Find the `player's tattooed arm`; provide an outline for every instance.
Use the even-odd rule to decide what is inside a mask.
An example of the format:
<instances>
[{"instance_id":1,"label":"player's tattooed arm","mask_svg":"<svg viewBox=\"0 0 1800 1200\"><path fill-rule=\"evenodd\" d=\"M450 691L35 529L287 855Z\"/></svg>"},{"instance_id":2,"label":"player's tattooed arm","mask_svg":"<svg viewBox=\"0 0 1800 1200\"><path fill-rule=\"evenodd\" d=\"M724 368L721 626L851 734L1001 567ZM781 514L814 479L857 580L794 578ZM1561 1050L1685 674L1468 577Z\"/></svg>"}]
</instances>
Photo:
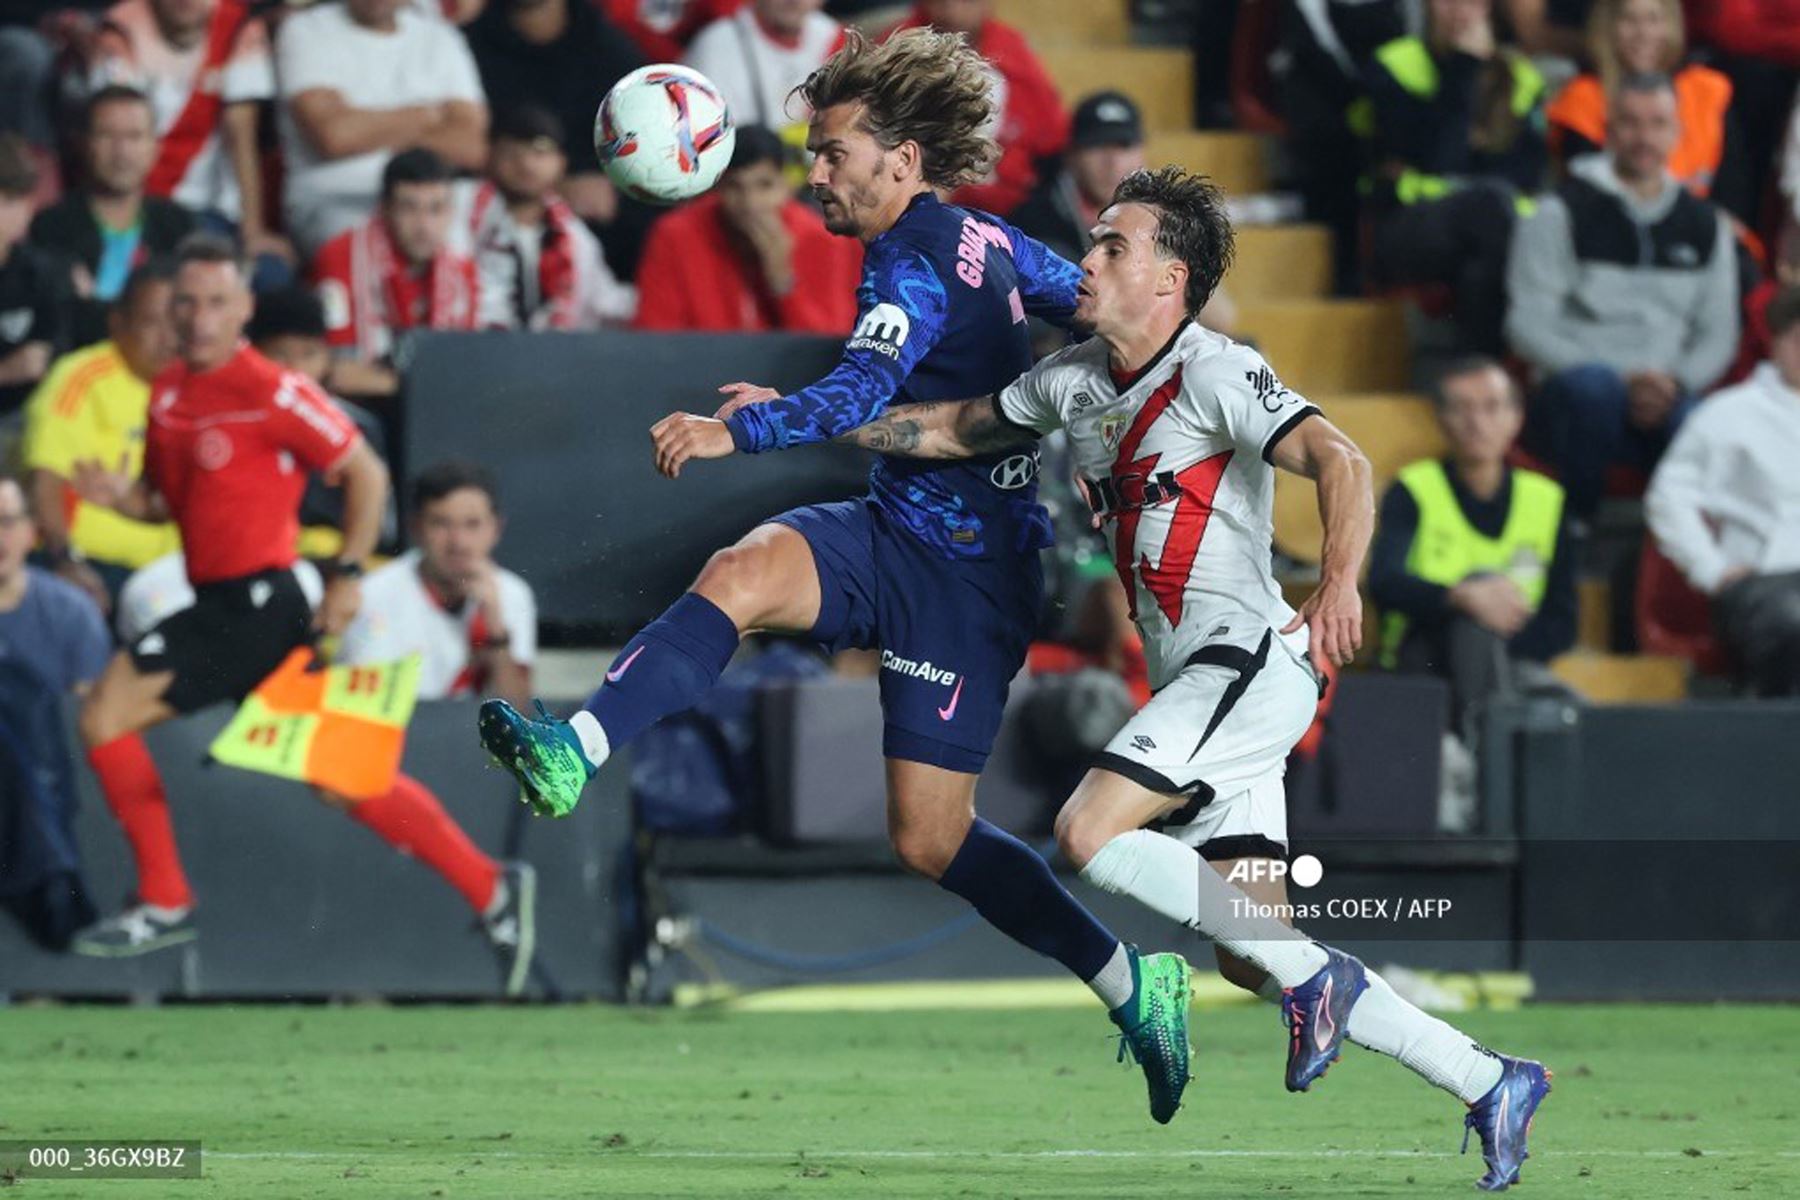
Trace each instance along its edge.
<instances>
[{"instance_id":1,"label":"player's tattooed arm","mask_svg":"<svg viewBox=\"0 0 1800 1200\"><path fill-rule=\"evenodd\" d=\"M892 408L874 420L834 439L879 453L918 458L945 459L977 457L1025 444L1031 440L1030 432L1000 419L991 397L957 401L918 402Z\"/></svg>"}]
</instances>

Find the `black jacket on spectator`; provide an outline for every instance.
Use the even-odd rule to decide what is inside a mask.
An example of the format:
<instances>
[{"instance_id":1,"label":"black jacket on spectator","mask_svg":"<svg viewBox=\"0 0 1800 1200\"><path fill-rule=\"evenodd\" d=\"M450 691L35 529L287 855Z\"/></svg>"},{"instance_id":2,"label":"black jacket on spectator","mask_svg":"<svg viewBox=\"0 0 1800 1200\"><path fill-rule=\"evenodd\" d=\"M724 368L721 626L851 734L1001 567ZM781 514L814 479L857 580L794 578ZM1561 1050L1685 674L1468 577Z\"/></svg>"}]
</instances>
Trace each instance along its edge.
<instances>
[{"instance_id":1,"label":"black jacket on spectator","mask_svg":"<svg viewBox=\"0 0 1800 1200\"><path fill-rule=\"evenodd\" d=\"M568 25L561 37L547 44L534 44L520 37L508 21L509 3L492 3L464 30L488 97L494 105L532 104L557 115L564 129L564 147L571 175L597 171L592 135L599 102L616 81L645 63L636 47L626 35L606 21L588 0L568 0ZM658 210L621 198L618 217L608 226L597 230L609 266L623 279L633 278L645 235Z\"/></svg>"},{"instance_id":2,"label":"black jacket on spectator","mask_svg":"<svg viewBox=\"0 0 1800 1200\"><path fill-rule=\"evenodd\" d=\"M102 231L85 194L75 191L36 215L29 234L31 243L85 267L91 275L97 273L103 250ZM149 258L170 255L180 240L195 228L194 218L185 208L165 198L145 196L141 208L142 229L135 266ZM76 298L72 308L72 345L85 345L105 338L108 302L93 298Z\"/></svg>"},{"instance_id":3,"label":"black jacket on spectator","mask_svg":"<svg viewBox=\"0 0 1800 1200\"><path fill-rule=\"evenodd\" d=\"M1057 171L1039 185L1010 217L1010 222L1027 235L1043 243L1063 258L1078 263L1090 247L1088 229L1081 216L1074 182L1066 172Z\"/></svg>"},{"instance_id":4,"label":"black jacket on spectator","mask_svg":"<svg viewBox=\"0 0 1800 1200\"><path fill-rule=\"evenodd\" d=\"M1505 181L1525 195L1537 191L1547 164L1547 149L1543 111L1546 84L1530 61L1502 50L1487 62L1459 51L1434 56L1419 38L1402 38L1382 46L1364 72L1372 108L1374 164L1397 162L1422 175L1457 180L1480 178ZM1484 78L1489 70L1504 70L1517 126L1504 146L1478 148L1474 136ZM1404 203L1421 197L1399 196Z\"/></svg>"},{"instance_id":5,"label":"black jacket on spectator","mask_svg":"<svg viewBox=\"0 0 1800 1200\"><path fill-rule=\"evenodd\" d=\"M1419 511L1411 491L1397 481L1383 495L1371 557L1369 580L1370 596L1381 611L1404 613L1414 629L1424 630L1443 625L1453 614L1448 601L1448 588L1424 580L1408 572L1407 560L1418 529ZM1560 526L1541 604L1530 620L1507 643L1513 658L1544 662L1566 651L1575 641L1577 609L1573 552L1566 515ZM1451 462L1445 461L1445 473L1458 504L1471 526L1486 537L1499 538L1512 508L1511 473L1495 496L1484 501L1467 490Z\"/></svg>"},{"instance_id":6,"label":"black jacket on spectator","mask_svg":"<svg viewBox=\"0 0 1800 1200\"><path fill-rule=\"evenodd\" d=\"M50 343L53 358L72 347L69 326L71 305L74 297L67 264L58 257L24 242L13 247L4 264L0 264L0 359L10 355L27 343L42 341ZM33 382L0 386L0 415L19 410L37 384Z\"/></svg>"}]
</instances>

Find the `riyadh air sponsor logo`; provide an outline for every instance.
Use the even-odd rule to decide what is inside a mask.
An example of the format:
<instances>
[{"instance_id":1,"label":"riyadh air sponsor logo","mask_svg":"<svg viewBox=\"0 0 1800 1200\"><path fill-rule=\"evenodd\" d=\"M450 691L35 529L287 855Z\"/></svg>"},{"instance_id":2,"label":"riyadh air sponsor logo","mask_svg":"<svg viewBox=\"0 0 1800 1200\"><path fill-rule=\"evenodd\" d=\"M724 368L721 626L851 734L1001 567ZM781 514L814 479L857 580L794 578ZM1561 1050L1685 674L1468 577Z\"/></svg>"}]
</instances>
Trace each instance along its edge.
<instances>
[{"instance_id":1,"label":"riyadh air sponsor logo","mask_svg":"<svg viewBox=\"0 0 1800 1200\"><path fill-rule=\"evenodd\" d=\"M1036 451L1028 454L1014 455L995 465L990 474L990 480L997 487L1004 490L1018 490L1029 486L1036 478L1040 467Z\"/></svg>"},{"instance_id":2,"label":"riyadh air sponsor logo","mask_svg":"<svg viewBox=\"0 0 1800 1200\"><path fill-rule=\"evenodd\" d=\"M870 350L897 360L901 349L910 334L910 319L905 311L897 305L885 302L876 305L863 315L846 346L848 350Z\"/></svg>"},{"instance_id":3,"label":"riyadh air sponsor logo","mask_svg":"<svg viewBox=\"0 0 1800 1200\"><path fill-rule=\"evenodd\" d=\"M949 686L957 681L959 675L952 670L936 667L928 660L922 662L900 657L887 650L882 650L880 669L942 685Z\"/></svg>"}]
</instances>

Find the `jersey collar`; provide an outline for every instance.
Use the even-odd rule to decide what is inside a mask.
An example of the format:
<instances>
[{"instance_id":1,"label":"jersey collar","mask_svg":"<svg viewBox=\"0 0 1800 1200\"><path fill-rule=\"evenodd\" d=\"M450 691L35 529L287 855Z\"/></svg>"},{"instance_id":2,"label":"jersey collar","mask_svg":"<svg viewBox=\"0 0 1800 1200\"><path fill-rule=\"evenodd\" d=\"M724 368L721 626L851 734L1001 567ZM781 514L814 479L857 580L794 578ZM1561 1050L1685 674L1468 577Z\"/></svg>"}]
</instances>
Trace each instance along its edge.
<instances>
[{"instance_id":1,"label":"jersey collar","mask_svg":"<svg viewBox=\"0 0 1800 1200\"><path fill-rule=\"evenodd\" d=\"M1155 369L1172 350L1192 324L1191 319L1182 322L1163 346L1140 368L1133 372L1121 372L1112 366L1109 357L1108 371L1117 391L1123 393Z\"/></svg>"}]
</instances>

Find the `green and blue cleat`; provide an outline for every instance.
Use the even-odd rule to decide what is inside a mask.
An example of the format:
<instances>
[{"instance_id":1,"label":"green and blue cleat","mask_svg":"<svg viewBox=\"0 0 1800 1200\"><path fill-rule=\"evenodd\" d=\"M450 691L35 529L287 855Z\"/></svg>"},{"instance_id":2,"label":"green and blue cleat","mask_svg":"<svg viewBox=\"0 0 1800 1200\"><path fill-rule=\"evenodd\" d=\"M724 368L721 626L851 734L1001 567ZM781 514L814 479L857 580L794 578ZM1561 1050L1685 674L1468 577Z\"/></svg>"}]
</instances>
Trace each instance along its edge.
<instances>
[{"instance_id":1,"label":"green and blue cleat","mask_svg":"<svg viewBox=\"0 0 1800 1200\"><path fill-rule=\"evenodd\" d=\"M1129 1056L1143 1069L1148 1087L1151 1115L1156 1122L1167 1125L1179 1109L1182 1095L1190 1077L1190 1047L1187 1034L1187 1016L1191 992L1188 963L1177 953L1140 954L1135 946L1126 946L1133 972L1133 994L1129 1000L1110 1014L1120 1031L1118 1062Z\"/></svg>"},{"instance_id":2,"label":"green and blue cleat","mask_svg":"<svg viewBox=\"0 0 1800 1200\"><path fill-rule=\"evenodd\" d=\"M580 739L568 722L549 714L540 700L536 702L538 718L526 718L505 700L489 699L480 706L478 724L480 739L492 759L516 778L521 790L521 800L539 816L564 817L573 811L587 782L597 770L584 753Z\"/></svg>"}]
</instances>

